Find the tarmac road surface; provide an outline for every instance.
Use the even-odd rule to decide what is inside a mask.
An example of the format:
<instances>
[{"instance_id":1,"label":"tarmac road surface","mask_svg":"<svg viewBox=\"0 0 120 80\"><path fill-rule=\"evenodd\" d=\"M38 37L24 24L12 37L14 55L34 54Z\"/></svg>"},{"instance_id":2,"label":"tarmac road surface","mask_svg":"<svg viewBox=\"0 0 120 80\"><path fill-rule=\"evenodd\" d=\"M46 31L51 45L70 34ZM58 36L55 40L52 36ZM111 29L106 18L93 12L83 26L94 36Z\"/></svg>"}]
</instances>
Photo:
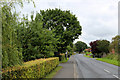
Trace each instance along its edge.
<instances>
[{"instance_id":1,"label":"tarmac road surface","mask_svg":"<svg viewBox=\"0 0 120 80\"><path fill-rule=\"evenodd\" d=\"M88 58L83 56L83 54L77 54L73 56L75 60L76 65L75 63L75 65L77 78L115 78L119 80L120 79L120 75L119 73L118 75L118 70L120 74L120 68L120 67L107 63L100 61L96 60L93 58Z\"/></svg>"}]
</instances>

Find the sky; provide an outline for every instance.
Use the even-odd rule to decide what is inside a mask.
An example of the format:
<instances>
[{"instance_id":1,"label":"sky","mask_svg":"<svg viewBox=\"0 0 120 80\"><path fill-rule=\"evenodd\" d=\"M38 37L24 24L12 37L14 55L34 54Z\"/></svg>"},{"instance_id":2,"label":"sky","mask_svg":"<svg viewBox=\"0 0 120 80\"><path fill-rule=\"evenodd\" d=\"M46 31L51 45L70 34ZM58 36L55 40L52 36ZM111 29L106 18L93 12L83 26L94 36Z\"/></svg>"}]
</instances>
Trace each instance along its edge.
<instances>
[{"instance_id":1,"label":"sky","mask_svg":"<svg viewBox=\"0 0 120 80\"><path fill-rule=\"evenodd\" d=\"M24 15L28 14L29 17L32 11L34 11L34 13L39 12L41 11L39 10L46 10L50 8L51 9L59 8L63 10L70 10L72 14L76 15L76 16L82 27L82 33L79 37L79 38L74 41L75 44L77 41L81 41L85 42L89 47L89 43L92 41L104 39L109 40L111 43L112 38L116 36L118 33L118 4L119 0L34 0L36 7L31 3L29 3L25 2L23 8L21 8L17 6L17 10L20 11L21 11L21 17L23 13ZM29 18L30 20L30 17Z\"/></svg>"}]
</instances>

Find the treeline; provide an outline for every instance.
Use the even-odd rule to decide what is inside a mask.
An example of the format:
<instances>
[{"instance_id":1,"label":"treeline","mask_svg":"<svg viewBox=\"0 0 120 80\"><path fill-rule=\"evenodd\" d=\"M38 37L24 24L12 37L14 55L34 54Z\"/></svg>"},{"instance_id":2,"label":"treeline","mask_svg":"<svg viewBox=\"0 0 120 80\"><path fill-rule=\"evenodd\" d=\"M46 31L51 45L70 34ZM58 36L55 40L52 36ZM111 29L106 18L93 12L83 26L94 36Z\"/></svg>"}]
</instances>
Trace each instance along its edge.
<instances>
[{"instance_id":1,"label":"treeline","mask_svg":"<svg viewBox=\"0 0 120 80\"><path fill-rule=\"evenodd\" d=\"M84 50L88 48L87 44L86 43L81 41L77 41L74 45L73 49L75 50L73 51L79 52L79 54L84 51Z\"/></svg>"},{"instance_id":2,"label":"treeline","mask_svg":"<svg viewBox=\"0 0 120 80\"><path fill-rule=\"evenodd\" d=\"M98 57L103 57L101 56L106 55L110 53L116 54L120 54L119 47L120 49L120 44L119 46L120 40L120 35L118 35L112 38L112 42L110 43L109 41L105 40L97 40L90 43L92 53L94 56L95 58L95 56Z\"/></svg>"},{"instance_id":3,"label":"treeline","mask_svg":"<svg viewBox=\"0 0 120 80\"><path fill-rule=\"evenodd\" d=\"M86 49L89 49L90 53L91 51L93 55L93 57L103 57L103 55L108 55L109 53L118 54L116 55L120 54L120 48L119 50L120 46L120 35L115 35L117 36L113 37L111 42L107 40L96 40L89 43L90 47L87 46L87 44L81 41L77 41L74 45L73 50L74 48L74 51L81 53L82 52L86 52L85 48Z\"/></svg>"},{"instance_id":4,"label":"treeline","mask_svg":"<svg viewBox=\"0 0 120 80\"><path fill-rule=\"evenodd\" d=\"M72 53L72 49L73 45L72 42L76 39L77 39L80 34L81 36L81 27L78 20L76 16L70 13L70 11L63 11L60 9L54 9L40 10L40 12L35 14L37 15L35 17L34 14L31 14L31 20L27 20L29 16L23 16L23 18L19 18L19 16L16 12L12 12L12 10L14 6L13 4L17 4L12 2L13 3L4 3L2 7L2 67L5 68L9 66L13 66L19 64L19 65L23 63L24 62L36 59L43 58L53 57L55 52L59 53L65 53L66 51L66 50L70 52L68 53Z\"/></svg>"}]
</instances>

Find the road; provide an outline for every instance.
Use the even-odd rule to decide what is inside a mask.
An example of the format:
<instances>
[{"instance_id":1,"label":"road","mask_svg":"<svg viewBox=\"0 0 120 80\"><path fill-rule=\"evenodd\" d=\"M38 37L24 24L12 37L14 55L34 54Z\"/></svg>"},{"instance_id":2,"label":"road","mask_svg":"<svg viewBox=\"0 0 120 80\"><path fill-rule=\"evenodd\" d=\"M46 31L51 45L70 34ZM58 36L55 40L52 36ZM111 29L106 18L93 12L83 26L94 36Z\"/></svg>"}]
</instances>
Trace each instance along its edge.
<instances>
[{"instance_id":1,"label":"road","mask_svg":"<svg viewBox=\"0 0 120 80\"><path fill-rule=\"evenodd\" d=\"M114 78L118 80L119 78L120 80L120 75L118 75L118 70L119 70L120 73L120 68L118 69L118 67L114 65L99 61L98 61L93 58L88 58L83 56L83 54L77 54L73 56L75 60L74 63L75 63L74 66L76 73L75 72L76 78Z\"/></svg>"}]
</instances>

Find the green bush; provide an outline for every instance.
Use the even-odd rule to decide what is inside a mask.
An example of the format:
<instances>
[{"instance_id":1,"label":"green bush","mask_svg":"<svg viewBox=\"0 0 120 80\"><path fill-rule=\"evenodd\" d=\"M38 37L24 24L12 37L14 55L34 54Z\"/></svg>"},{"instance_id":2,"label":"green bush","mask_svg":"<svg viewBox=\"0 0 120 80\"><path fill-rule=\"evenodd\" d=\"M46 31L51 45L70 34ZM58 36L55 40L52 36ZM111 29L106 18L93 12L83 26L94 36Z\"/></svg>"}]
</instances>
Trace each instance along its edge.
<instances>
[{"instance_id":1,"label":"green bush","mask_svg":"<svg viewBox=\"0 0 120 80\"><path fill-rule=\"evenodd\" d=\"M65 58L65 54L60 54L59 57L59 61L63 61Z\"/></svg>"},{"instance_id":2,"label":"green bush","mask_svg":"<svg viewBox=\"0 0 120 80\"><path fill-rule=\"evenodd\" d=\"M106 56L105 57L105 58L113 60L117 60L118 62L118 57L119 55L117 53L113 54L114 53L110 53Z\"/></svg>"},{"instance_id":3,"label":"green bush","mask_svg":"<svg viewBox=\"0 0 120 80\"><path fill-rule=\"evenodd\" d=\"M2 41L2 48L1 46L2 50L2 68L5 68L9 66L13 66L18 64L22 64L22 58L23 58L22 54L22 50L20 42L18 40L17 35L17 31L15 30L15 26L16 27L18 26L18 22L16 21L18 21L18 17L16 13L12 14L13 12L12 13L13 8L10 6L14 6L12 4L8 2L8 3L1 4L1 14L2 12L1 16L3 17L1 17L2 23L1 21L2 26L1 24L2 30L1 28L2 32L1 31L2 37L1 36Z\"/></svg>"},{"instance_id":4,"label":"green bush","mask_svg":"<svg viewBox=\"0 0 120 80\"><path fill-rule=\"evenodd\" d=\"M2 76L4 79L7 78L13 79L18 78L43 78L48 74L54 69L55 69L55 68L59 63L59 58L57 57L52 57L54 58L41 59L43 60L39 59L36 59L38 60L30 61L23 64L25 65L20 66L16 66L11 68L7 68L2 70Z\"/></svg>"}]
</instances>

